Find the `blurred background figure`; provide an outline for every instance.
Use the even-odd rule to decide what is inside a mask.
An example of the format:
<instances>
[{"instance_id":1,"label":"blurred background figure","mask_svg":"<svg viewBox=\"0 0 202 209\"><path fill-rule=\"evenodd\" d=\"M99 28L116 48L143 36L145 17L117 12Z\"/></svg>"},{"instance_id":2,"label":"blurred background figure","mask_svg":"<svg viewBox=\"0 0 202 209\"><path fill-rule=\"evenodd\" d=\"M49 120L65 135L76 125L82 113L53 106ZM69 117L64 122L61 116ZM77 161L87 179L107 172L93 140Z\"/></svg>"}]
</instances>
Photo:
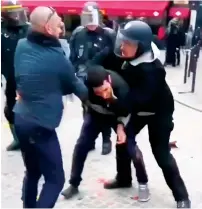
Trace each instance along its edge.
<instances>
[{"instance_id":1,"label":"blurred background figure","mask_svg":"<svg viewBox=\"0 0 202 209\"><path fill-rule=\"evenodd\" d=\"M193 36L194 34L192 25L190 25L188 31L186 35L186 39L185 48L187 49L191 49L192 45Z\"/></svg>"},{"instance_id":2,"label":"blurred background figure","mask_svg":"<svg viewBox=\"0 0 202 209\"><path fill-rule=\"evenodd\" d=\"M123 22L119 23L120 28L121 27L124 27L127 23L135 19L134 18L132 15L127 15L124 20ZM117 30L118 32L118 28L119 28L118 26Z\"/></svg>"},{"instance_id":3,"label":"blurred background figure","mask_svg":"<svg viewBox=\"0 0 202 209\"><path fill-rule=\"evenodd\" d=\"M113 21L108 18L108 16L103 16L103 27L106 27L113 28Z\"/></svg>"},{"instance_id":4,"label":"blurred background figure","mask_svg":"<svg viewBox=\"0 0 202 209\"><path fill-rule=\"evenodd\" d=\"M156 42L154 41L156 45L157 45L159 49L165 49L165 45L166 33L166 27L163 25L159 27L158 32L156 38Z\"/></svg>"},{"instance_id":5,"label":"blurred background figure","mask_svg":"<svg viewBox=\"0 0 202 209\"><path fill-rule=\"evenodd\" d=\"M69 59L70 55L70 47L68 41L68 33L67 35L66 30L64 22L62 22L62 27L61 25L62 31L62 32L59 40L61 44L63 50L67 59ZM73 94L69 94L71 95L67 95L63 96L63 102L65 108L66 106L68 101L73 102Z\"/></svg>"},{"instance_id":6,"label":"blurred background figure","mask_svg":"<svg viewBox=\"0 0 202 209\"><path fill-rule=\"evenodd\" d=\"M183 29L182 31L180 20L179 18L174 18L168 23L168 27L166 33L166 57L164 65L171 65L174 67L180 64L180 49L183 44L184 46L184 38L185 40Z\"/></svg>"},{"instance_id":7,"label":"blurred background figure","mask_svg":"<svg viewBox=\"0 0 202 209\"><path fill-rule=\"evenodd\" d=\"M194 32L193 40L192 44L193 46L197 44L202 38L202 31L200 27L197 27Z\"/></svg>"},{"instance_id":8,"label":"blurred background figure","mask_svg":"<svg viewBox=\"0 0 202 209\"><path fill-rule=\"evenodd\" d=\"M146 17L141 17L136 20L139 20L144 22L148 22L147 21Z\"/></svg>"},{"instance_id":9,"label":"blurred background figure","mask_svg":"<svg viewBox=\"0 0 202 209\"><path fill-rule=\"evenodd\" d=\"M14 55L17 44L19 39L26 37L29 25L27 21L28 21L27 17L26 8L23 8L18 2L14 3L11 1L3 1L1 7L2 16L1 21L2 21L1 28L1 65L2 69L1 73L5 77L6 81L6 91L5 89L6 102L4 112L10 128L13 138L12 143L7 147L7 151L13 151L19 149L19 143L15 131L13 124L14 122L14 117L13 108L15 104L16 100L15 101L16 95L16 85L14 75Z\"/></svg>"}]
</instances>

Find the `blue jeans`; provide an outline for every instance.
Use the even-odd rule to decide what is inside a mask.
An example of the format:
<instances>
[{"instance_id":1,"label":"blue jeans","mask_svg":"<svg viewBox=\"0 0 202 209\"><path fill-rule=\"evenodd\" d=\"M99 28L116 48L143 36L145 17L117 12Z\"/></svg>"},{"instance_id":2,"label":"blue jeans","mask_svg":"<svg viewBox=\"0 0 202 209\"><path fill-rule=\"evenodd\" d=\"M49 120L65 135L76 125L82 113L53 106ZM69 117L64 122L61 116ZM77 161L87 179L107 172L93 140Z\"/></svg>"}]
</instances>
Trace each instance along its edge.
<instances>
[{"instance_id":1,"label":"blue jeans","mask_svg":"<svg viewBox=\"0 0 202 209\"><path fill-rule=\"evenodd\" d=\"M32 123L26 120L22 117L16 114L15 117L15 123L14 123L17 136L18 136L23 159L26 169L25 176L23 182L23 193L22 197L23 201L23 208L53 208L63 187L65 180L60 146L57 135L55 130L50 130ZM38 185L39 180L42 175L44 176L45 182L42 190L38 200L37 201Z\"/></svg>"}]
</instances>

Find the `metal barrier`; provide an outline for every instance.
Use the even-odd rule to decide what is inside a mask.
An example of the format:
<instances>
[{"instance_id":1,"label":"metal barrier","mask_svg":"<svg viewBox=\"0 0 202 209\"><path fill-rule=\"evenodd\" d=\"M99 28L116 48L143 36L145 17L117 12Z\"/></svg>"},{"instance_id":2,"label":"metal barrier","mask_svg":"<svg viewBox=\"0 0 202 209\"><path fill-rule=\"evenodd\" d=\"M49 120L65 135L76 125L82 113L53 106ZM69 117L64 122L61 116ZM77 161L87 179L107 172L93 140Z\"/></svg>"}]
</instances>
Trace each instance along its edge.
<instances>
[{"instance_id":1,"label":"metal barrier","mask_svg":"<svg viewBox=\"0 0 202 209\"><path fill-rule=\"evenodd\" d=\"M186 50L185 53L185 57L186 55L185 60L185 64L184 77L184 83L188 82L187 81L188 65L189 57L189 50Z\"/></svg>"},{"instance_id":2,"label":"metal barrier","mask_svg":"<svg viewBox=\"0 0 202 209\"><path fill-rule=\"evenodd\" d=\"M200 42L197 42L199 43L190 49L192 50L186 50L185 66L184 73L184 77L183 82L186 83L187 81L187 77L191 77L190 76L192 72L192 78L191 93L194 93L195 89L196 76L197 70L197 64L200 52ZM188 64L189 61L189 66Z\"/></svg>"},{"instance_id":3,"label":"metal barrier","mask_svg":"<svg viewBox=\"0 0 202 209\"><path fill-rule=\"evenodd\" d=\"M199 43L195 46L193 58L193 65L192 72L193 74L192 79L192 83L191 92L194 93L195 89L196 76L197 70L197 65L200 52L200 42L197 42Z\"/></svg>"}]
</instances>

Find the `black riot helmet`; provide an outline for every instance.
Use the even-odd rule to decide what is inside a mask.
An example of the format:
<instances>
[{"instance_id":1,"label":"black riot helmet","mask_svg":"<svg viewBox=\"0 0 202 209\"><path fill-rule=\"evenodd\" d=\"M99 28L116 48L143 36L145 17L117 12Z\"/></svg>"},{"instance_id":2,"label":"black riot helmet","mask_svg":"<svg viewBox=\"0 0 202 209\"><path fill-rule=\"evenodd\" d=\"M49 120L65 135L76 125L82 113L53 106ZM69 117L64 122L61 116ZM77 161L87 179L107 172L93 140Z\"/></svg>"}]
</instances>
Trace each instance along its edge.
<instances>
[{"instance_id":1,"label":"black riot helmet","mask_svg":"<svg viewBox=\"0 0 202 209\"><path fill-rule=\"evenodd\" d=\"M9 26L13 26L13 27L17 26L21 26L26 25L27 21L28 21L27 14L27 8L23 8L16 0L3 0L1 5L2 21L3 21L5 25Z\"/></svg>"},{"instance_id":2,"label":"black riot helmet","mask_svg":"<svg viewBox=\"0 0 202 209\"><path fill-rule=\"evenodd\" d=\"M101 13L100 13L98 4L95 2L86 2L84 5L84 6L81 13L81 25L85 27L85 26L94 25L92 26L97 26L101 25Z\"/></svg>"},{"instance_id":3,"label":"black riot helmet","mask_svg":"<svg viewBox=\"0 0 202 209\"><path fill-rule=\"evenodd\" d=\"M125 58L135 58L148 51L151 50L151 43L153 39L153 35L150 26L146 23L142 21L135 20L129 22L125 25L121 25L119 28L116 39L114 53L118 56Z\"/></svg>"}]
</instances>

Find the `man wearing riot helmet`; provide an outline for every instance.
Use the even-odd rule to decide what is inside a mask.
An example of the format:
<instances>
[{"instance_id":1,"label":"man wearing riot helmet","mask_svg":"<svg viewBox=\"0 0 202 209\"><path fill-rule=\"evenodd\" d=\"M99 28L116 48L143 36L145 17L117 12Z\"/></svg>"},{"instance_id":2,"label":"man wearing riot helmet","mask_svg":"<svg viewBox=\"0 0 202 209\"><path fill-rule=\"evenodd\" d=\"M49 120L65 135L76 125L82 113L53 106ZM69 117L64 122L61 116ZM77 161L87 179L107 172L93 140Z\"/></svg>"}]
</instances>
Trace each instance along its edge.
<instances>
[{"instance_id":1,"label":"man wearing riot helmet","mask_svg":"<svg viewBox=\"0 0 202 209\"><path fill-rule=\"evenodd\" d=\"M170 134L174 127L173 121L174 103L173 96L166 82L165 77L166 73L164 68L158 57L160 53L154 42L152 44L153 36L150 26L142 21L130 21L123 28L119 28L115 45L115 54L125 60L125 61L120 72L121 76L125 79L129 86L130 90L128 97L131 113L130 121L125 129L119 130L124 132L131 137L131 134L134 133L134 138L141 131L144 126L148 125L149 139L153 154L159 166L162 170L167 184L172 191L174 197L177 204L177 208L190 208L191 206L187 190L179 172L178 167L174 158L170 152L169 142ZM105 189L114 188L113 185L118 185L117 178L104 184Z\"/></svg>"},{"instance_id":2,"label":"man wearing riot helmet","mask_svg":"<svg viewBox=\"0 0 202 209\"><path fill-rule=\"evenodd\" d=\"M103 66L108 69L109 63L109 58L113 52L114 45L115 33L111 28L102 27L102 21L101 14L99 10L97 2L88 2L84 4L83 9L81 13L81 25L74 30L70 39L70 48L71 52L70 54L70 58L76 70L77 76L82 79L85 79L87 67L94 64L98 64ZM111 139L110 141L111 133L111 129L104 127L100 131L103 137L103 141L102 154L105 155L111 152ZM92 149L96 148L93 145ZM86 110L84 108L84 115Z\"/></svg>"},{"instance_id":3,"label":"man wearing riot helmet","mask_svg":"<svg viewBox=\"0 0 202 209\"><path fill-rule=\"evenodd\" d=\"M7 147L7 151L13 151L19 149L19 145L17 137L15 133L14 126L13 127L14 119L14 115L12 110L15 104L16 91L16 87L14 75L14 53L19 39L23 38L26 36L28 28L26 12L26 9L17 3L15 4L9 1L4 1L6 2L2 2L1 8L2 16L1 37L2 43L1 50L2 58L1 62L2 66L2 72L1 72L4 76L6 80L6 88L5 92L6 98L6 103L4 111L6 119L8 120L10 129L14 139L12 143Z\"/></svg>"}]
</instances>

